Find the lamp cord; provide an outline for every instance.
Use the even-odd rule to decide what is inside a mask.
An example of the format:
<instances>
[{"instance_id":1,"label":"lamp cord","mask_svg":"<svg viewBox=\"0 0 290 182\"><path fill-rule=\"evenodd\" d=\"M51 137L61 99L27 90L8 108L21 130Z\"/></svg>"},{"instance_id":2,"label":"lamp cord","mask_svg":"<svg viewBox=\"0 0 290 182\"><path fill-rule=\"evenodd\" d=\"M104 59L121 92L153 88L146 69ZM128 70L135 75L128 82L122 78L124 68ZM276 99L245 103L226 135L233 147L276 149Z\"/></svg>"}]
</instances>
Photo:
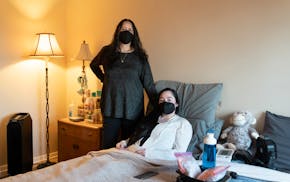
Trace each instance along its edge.
<instances>
[{"instance_id":1,"label":"lamp cord","mask_svg":"<svg viewBox=\"0 0 290 182\"><path fill-rule=\"evenodd\" d=\"M48 82L48 68L46 64L46 146L47 158L47 162L49 162L49 153L50 149L49 142L49 101L48 103L49 97Z\"/></svg>"}]
</instances>

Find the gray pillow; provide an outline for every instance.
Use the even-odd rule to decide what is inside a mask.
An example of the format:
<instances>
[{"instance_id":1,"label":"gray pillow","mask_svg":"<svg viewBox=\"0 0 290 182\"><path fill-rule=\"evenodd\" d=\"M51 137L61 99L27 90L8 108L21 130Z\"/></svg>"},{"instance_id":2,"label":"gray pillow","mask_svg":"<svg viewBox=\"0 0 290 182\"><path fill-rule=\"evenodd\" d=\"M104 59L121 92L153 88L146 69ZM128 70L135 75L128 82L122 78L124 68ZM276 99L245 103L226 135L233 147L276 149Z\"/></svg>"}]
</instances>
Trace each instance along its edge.
<instances>
[{"instance_id":1,"label":"gray pillow","mask_svg":"<svg viewBox=\"0 0 290 182\"><path fill-rule=\"evenodd\" d=\"M179 98L180 99L179 112L178 114L183 117L187 118L204 120L209 128L215 121L216 108L220 100L221 93L223 84L219 83L199 84L184 83L180 82L172 81L161 80L156 82L156 88L158 92L167 87L171 88L176 90Z\"/></svg>"},{"instance_id":2,"label":"gray pillow","mask_svg":"<svg viewBox=\"0 0 290 182\"><path fill-rule=\"evenodd\" d=\"M167 87L171 88L177 91L178 96L180 101L179 106L179 110L178 114L183 117L187 119L192 124L193 130L193 135L187 151L192 151L195 157L201 153L203 148L203 138L209 128L213 128L215 131L215 135L217 139L219 135L224 121L216 120L216 109L220 100L223 85L220 83L198 84L185 83L174 81L161 80L156 82L156 88L158 92Z\"/></svg>"},{"instance_id":3,"label":"gray pillow","mask_svg":"<svg viewBox=\"0 0 290 182\"><path fill-rule=\"evenodd\" d=\"M277 159L274 163L274 167L278 169L276 170L286 171L290 172L290 141L290 117L279 115L266 111L265 119L265 123L263 131L263 135L268 137L273 140L276 144L277 150Z\"/></svg>"},{"instance_id":4,"label":"gray pillow","mask_svg":"<svg viewBox=\"0 0 290 182\"><path fill-rule=\"evenodd\" d=\"M193 131L193 135L192 137L189 145L187 151L191 151L192 152L194 157L198 159L203 151L203 138L204 138L206 133L209 128L207 126L205 121L203 120L187 118L191 123L192 125ZM214 135L216 139L218 139L224 122L223 120L216 120L216 121L210 128L214 129L215 133Z\"/></svg>"}]
</instances>

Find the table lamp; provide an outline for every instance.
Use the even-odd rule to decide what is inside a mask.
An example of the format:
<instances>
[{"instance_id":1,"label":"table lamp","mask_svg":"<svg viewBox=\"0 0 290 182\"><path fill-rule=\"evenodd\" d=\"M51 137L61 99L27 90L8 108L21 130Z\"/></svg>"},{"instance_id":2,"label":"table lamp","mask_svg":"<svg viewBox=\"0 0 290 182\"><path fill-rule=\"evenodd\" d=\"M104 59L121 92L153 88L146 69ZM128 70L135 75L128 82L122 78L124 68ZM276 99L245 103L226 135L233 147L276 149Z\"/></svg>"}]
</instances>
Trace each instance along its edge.
<instances>
[{"instance_id":1,"label":"table lamp","mask_svg":"<svg viewBox=\"0 0 290 182\"><path fill-rule=\"evenodd\" d=\"M79 92L82 96L82 101L83 107L84 109L85 95L85 90L86 90L88 86L87 83L87 79L85 69L85 61L90 61L93 57L89 48L89 46L86 42L85 40L84 40L81 45L79 52L76 58L76 59L81 60L82 60L82 73L78 80L79 81L81 85L81 90L80 88Z\"/></svg>"}]
</instances>

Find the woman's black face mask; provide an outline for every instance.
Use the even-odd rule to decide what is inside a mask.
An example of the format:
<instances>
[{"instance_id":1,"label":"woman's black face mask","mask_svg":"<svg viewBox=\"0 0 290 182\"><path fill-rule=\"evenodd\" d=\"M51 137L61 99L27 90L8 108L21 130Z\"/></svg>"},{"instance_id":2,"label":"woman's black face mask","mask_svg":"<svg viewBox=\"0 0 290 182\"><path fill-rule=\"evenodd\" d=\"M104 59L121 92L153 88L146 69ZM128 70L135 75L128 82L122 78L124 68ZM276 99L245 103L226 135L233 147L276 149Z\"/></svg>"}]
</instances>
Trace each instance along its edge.
<instances>
[{"instance_id":1,"label":"woman's black face mask","mask_svg":"<svg viewBox=\"0 0 290 182\"><path fill-rule=\"evenodd\" d=\"M132 41L134 36L133 35L133 34L128 31L122 31L120 32L119 33L119 39L123 44L127 44L131 42Z\"/></svg>"},{"instance_id":2,"label":"woman's black face mask","mask_svg":"<svg viewBox=\"0 0 290 182\"><path fill-rule=\"evenodd\" d=\"M163 102L159 104L159 108L162 113L165 114L169 114L175 111L175 105L173 103L167 102Z\"/></svg>"}]
</instances>

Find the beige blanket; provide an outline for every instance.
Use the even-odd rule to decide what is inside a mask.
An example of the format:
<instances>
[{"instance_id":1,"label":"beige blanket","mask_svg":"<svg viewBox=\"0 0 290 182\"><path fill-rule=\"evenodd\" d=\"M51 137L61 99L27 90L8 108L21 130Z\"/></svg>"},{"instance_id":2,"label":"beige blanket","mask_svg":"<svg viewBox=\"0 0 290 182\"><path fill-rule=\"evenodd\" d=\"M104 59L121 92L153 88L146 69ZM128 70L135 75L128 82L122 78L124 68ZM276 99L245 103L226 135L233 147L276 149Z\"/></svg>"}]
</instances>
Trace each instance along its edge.
<instances>
[{"instance_id":1,"label":"beige blanket","mask_svg":"<svg viewBox=\"0 0 290 182\"><path fill-rule=\"evenodd\" d=\"M44 182L48 181L57 182L63 182L67 181L72 182L104 182L119 181L123 182L136 181L140 181L142 180L135 179L134 176L149 171L155 171L159 174L144 181L160 181L172 182L176 181L177 172L175 172L177 168L176 161L149 160L137 154L123 150L111 149L107 150L95 151L91 152L87 155L81 157L58 163L49 167L18 175L2 179L1 182L30 182L39 181Z\"/></svg>"},{"instance_id":2,"label":"beige blanket","mask_svg":"<svg viewBox=\"0 0 290 182\"><path fill-rule=\"evenodd\" d=\"M133 181L138 182L144 181L145 182L153 181L158 182L175 182L177 175L176 171L177 167L175 161L149 160L137 154L125 151L114 149L110 149L108 150L94 151L84 156L66 161L58 163L52 166L42 169L2 179L0 182L56 182L112 182L116 181L125 182L129 182ZM263 180L285 182L290 180L290 174L277 171L261 167L237 163L219 163L218 161L217 165L230 165L229 171L235 171L237 174ZM158 172L158 175L145 180L139 180L132 177L147 171L154 171Z\"/></svg>"}]
</instances>

